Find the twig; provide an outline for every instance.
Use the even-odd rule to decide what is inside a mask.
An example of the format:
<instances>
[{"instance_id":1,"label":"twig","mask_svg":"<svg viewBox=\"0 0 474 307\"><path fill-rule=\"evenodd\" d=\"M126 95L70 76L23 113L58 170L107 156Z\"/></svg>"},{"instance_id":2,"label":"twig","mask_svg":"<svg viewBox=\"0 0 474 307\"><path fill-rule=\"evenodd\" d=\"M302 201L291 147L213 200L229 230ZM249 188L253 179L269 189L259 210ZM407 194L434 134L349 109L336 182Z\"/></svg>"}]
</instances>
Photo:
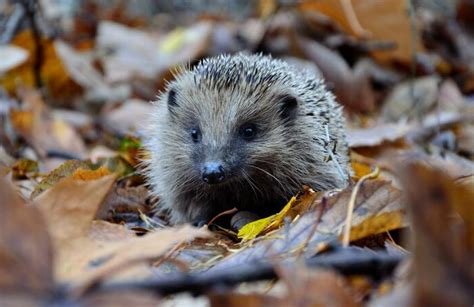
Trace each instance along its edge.
<instances>
[{"instance_id":1,"label":"twig","mask_svg":"<svg viewBox=\"0 0 474 307\"><path fill-rule=\"evenodd\" d=\"M216 220L220 217L225 215L229 215L237 212L239 210L235 207L229 210L224 211L220 213L211 219L207 224L210 225Z\"/></svg>"},{"instance_id":2,"label":"twig","mask_svg":"<svg viewBox=\"0 0 474 307\"><path fill-rule=\"evenodd\" d=\"M44 52L43 45L41 39L41 35L36 22L35 18L36 14L39 10L39 3L35 0L19 0L20 4L22 5L25 10L26 17L29 21L31 28L32 33L35 46L35 54L33 66L33 72L35 84L37 88L42 88L43 84L41 76L41 70L44 60Z\"/></svg>"},{"instance_id":3,"label":"twig","mask_svg":"<svg viewBox=\"0 0 474 307\"><path fill-rule=\"evenodd\" d=\"M271 279L277 277L274 267L270 262L261 263L245 263L241 265L216 271L203 272L183 274L175 274L160 278L142 281L114 282L96 285L95 289L90 287L88 293L96 291L115 291L139 289L140 290L153 290L163 295L187 291L191 292L195 294L205 293L216 287L229 286L236 285L243 282ZM306 261L306 266L311 267L319 267L332 268L343 274L350 275L355 274L369 276L375 279L379 279L392 273L394 269L406 256L399 254L389 254L385 252L375 251L366 251L358 249L349 248L336 251L312 258Z\"/></svg>"},{"instance_id":4,"label":"twig","mask_svg":"<svg viewBox=\"0 0 474 307\"><path fill-rule=\"evenodd\" d=\"M360 178L360 179L357 183L352 191L350 199L348 205L346 218L344 227L344 232L342 244L344 248L345 247L349 246L350 238L350 233L353 211L358 192L364 181L368 179L374 179L380 174L380 170L377 166L374 171Z\"/></svg>"}]
</instances>

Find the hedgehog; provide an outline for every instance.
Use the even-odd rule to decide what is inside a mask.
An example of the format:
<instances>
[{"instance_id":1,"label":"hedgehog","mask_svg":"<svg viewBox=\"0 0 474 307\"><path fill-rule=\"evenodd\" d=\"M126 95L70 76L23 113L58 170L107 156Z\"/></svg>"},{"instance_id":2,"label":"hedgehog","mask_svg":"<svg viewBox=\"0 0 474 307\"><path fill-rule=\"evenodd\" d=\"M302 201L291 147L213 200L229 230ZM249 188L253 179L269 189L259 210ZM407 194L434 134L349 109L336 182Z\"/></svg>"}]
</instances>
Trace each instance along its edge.
<instances>
[{"instance_id":1,"label":"hedgehog","mask_svg":"<svg viewBox=\"0 0 474 307\"><path fill-rule=\"evenodd\" d=\"M153 194L159 196L159 208L169 213L171 224L189 223L202 225L221 212L235 208L262 216L277 212L294 195L305 185L320 191L346 187L351 174L342 108L325 86L324 81L307 71L298 69L281 60L259 54L249 55L241 53L234 55L222 55L201 60L194 68L184 67L175 72L175 80L168 83L156 102L145 132L144 146L150 158L145 161L145 173Z\"/></svg>"}]
</instances>

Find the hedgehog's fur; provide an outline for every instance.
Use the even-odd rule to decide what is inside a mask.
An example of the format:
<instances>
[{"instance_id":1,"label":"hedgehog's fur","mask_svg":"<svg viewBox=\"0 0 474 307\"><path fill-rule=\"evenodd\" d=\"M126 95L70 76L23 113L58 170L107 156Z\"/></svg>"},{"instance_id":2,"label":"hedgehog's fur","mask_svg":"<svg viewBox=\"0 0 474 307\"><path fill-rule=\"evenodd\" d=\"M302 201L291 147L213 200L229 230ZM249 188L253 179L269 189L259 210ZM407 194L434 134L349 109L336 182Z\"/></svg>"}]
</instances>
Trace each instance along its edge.
<instances>
[{"instance_id":1,"label":"hedgehog's fur","mask_svg":"<svg viewBox=\"0 0 474 307\"><path fill-rule=\"evenodd\" d=\"M345 187L348 181L350 170L343 115L341 109L330 92L326 90L323 82L305 71L300 71L284 62L267 56L238 54L234 56L226 55L205 59L192 69L182 69L159 97L146 132L145 147L149 152L151 158L145 162L147 176L154 192L160 199L160 207L169 212L173 223L209 221L216 214L234 207L259 213L269 213L277 210L306 184L317 190L323 190ZM209 185L201 180L202 162L217 158L224 163L228 180L216 185ZM238 135L239 127L250 122L258 127L256 139L246 142ZM194 143L191 137L191 130L198 127L203 135L200 143ZM295 97L297 104L290 106L283 105L286 97Z\"/></svg>"}]
</instances>

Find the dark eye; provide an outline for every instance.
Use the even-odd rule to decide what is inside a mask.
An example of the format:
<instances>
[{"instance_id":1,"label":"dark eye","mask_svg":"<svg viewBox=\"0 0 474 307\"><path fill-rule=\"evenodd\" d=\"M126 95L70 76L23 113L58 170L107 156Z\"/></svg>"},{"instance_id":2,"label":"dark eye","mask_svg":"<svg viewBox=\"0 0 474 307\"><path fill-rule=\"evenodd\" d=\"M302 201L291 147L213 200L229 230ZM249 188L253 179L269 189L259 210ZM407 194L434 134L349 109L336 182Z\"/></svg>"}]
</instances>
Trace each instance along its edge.
<instances>
[{"instance_id":1,"label":"dark eye","mask_svg":"<svg viewBox=\"0 0 474 307\"><path fill-rule=\"evenodd\" d=\"M193 142L197 143L198 142L200 141L201 137L201 133L199 129L200 128L193 128L191 131L191 135Z\"/></svg>"},{"instance_id":2,"label":"dark eye","mask_svg":"<svg viewBox=\"0 0 474 307\"><path fill-rule=\"evenodd\" d=\"M246 140L252 140L256 135L257 131L257 127L253 124L248 124L243 126L242 126L239 133L241 137L245 139Z\"/></svg>"}]
</instances>

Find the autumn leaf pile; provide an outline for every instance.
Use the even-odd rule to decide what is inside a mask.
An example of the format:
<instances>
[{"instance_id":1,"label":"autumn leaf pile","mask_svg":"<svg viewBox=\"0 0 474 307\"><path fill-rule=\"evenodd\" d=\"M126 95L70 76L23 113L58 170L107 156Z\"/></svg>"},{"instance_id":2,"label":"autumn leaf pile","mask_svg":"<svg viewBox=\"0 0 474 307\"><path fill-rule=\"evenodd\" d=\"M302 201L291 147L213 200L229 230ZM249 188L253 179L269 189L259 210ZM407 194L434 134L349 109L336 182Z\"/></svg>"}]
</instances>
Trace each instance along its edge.
<instances>
[{"instance_id":1,"label":"autumn leaf pile","mask_svg":"<svg viewBox=\"0 0 474 307\"><path fill-rule=\"evenodd\" d=\"M179 1L112 2L84 1L79 5L61 6L53 1L0 1L0 306L156 306L160 304L202 306L406 306L473 306L474 298L474 7L471 1L344 0L223 2L195 1L184 7ZM242 219L237 229L224 229L213 221L202 228L169 226L166 214L160 214L140 171L140 161L148 156L141 148L142 126L154 100L179 65L192 65L204 57L241 51L268 53L323 77L346 111L353 175L348 189L319 192L304 186L279 213L248 223Z\"/></svg>"}]
</instances>

